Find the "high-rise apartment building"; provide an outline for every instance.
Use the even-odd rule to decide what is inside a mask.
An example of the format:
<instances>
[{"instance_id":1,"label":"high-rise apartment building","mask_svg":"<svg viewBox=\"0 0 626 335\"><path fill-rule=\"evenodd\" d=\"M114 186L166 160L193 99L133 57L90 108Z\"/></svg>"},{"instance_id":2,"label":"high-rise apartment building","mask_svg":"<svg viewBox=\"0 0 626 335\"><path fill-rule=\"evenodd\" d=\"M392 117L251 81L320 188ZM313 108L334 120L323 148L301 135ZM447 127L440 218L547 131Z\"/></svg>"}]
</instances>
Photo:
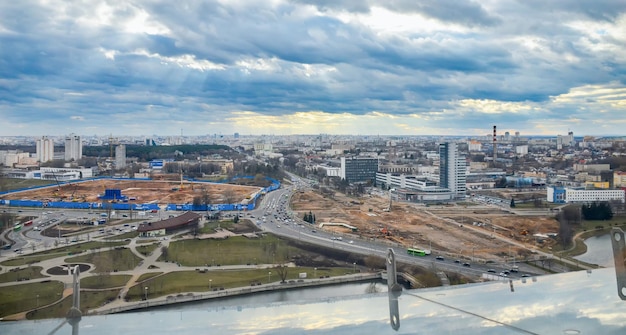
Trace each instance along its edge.
<instances>
[{"instance_id":1,"label":"high-rise apartment building","mask_svg":"<svg viewBox=\"0 0 626 335\"><path fill-rule=\"evenodd\" d=\"M82 145L81 138L79 135L71 134L65 138L65 161L78 160L82 158Z\"/></svg>"},{"instance_id":2,"label":"high-rise apartment building","mask_svg":"<svg viewBox=\"0 0 626 335\"><path fill-rule=\"evenodd\" d=\"M37 139L36 144L36 155L37 161L41 162L41 163L50 161L54 159L54 144L53 140L48 138L47 136L43 136L41 139Z\"/></svg>"},{"instance_id":3,"label":"high-rise apartment building","mask_svg":"<svg viewBox=\"0 0 626 335\"><path fill-rule=\"evenodd\" d=\"M119 144L115 149L115 165L116 169L122 169L126 167L126 149L124 144Z\"/></svg>"},{"instance_id":4,"label":"high-rise apartment building","mask_svg":"<svg viewBox=\"0 0 626 335\"><path fill-rule=\"evenodd\" d=\"M439 156L440 158L439 169L440 187L446 188L455 194L455 198L463 198L466 194L466 161L464 156L459 154L458 148L456 143L452 143L446 142L439 145Z\"/></svg>"}]
</instances>

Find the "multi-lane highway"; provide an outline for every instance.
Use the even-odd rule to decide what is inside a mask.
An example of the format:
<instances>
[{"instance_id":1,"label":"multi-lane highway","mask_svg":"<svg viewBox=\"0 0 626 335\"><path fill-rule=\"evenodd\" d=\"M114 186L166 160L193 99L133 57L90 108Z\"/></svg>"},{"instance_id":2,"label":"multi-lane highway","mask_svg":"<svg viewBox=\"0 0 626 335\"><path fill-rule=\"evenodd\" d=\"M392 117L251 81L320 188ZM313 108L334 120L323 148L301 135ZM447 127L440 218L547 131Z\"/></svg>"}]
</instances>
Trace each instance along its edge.
<instances>
[{"instance_id":1,"label":"multi-lane highway","mask_svg":"<svg viewBox=\"0 0 626 335\"><path fill-rule=\"evenodd\" d=\"M460 273L474 277L488 276L493 277L521 277L530 273L531 269L524 264L518 264L520 269L515 268L518 272L511 272L513 266L504 264L484 264L473 262L467 262L434 254L429 256L421 257L408 255L406 249L393 244L387 244L383 241L363 240L350 234L340 235L325 231L303 220L289 210L289 197L298 190L307 188L308 183L292 175L293 185L284 186L277 190L266 195L258 208L247 213L247 217L258 225L262 230L283 236L330 248L366 255L376 255L384 258L389 248L393 249L396 255L396 259L401 262L418 265L429 268Z\"/></svg>"}]
</instances>

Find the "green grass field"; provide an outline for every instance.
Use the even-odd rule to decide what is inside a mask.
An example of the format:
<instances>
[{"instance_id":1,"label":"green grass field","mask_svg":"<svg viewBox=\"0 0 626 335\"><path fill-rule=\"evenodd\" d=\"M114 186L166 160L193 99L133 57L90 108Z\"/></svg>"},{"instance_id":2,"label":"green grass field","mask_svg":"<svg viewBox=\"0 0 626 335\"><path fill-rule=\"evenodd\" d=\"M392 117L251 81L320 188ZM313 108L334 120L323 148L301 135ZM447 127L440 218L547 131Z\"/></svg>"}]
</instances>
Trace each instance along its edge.
<instances>
[{"instance_id":1,"label":"green grass field","mask_svg":"<svg viewBox=\"0 0 626 335\"><path fill-rule=\"evenodd\" d=\"M136 246L136 250L140 253L145 256L147 256L160 246L161 245L157 242L158 243L152 243L154 244Z\"/></svg>"},{"instance_id":2,"label":"green grass field","mask_svg":"<svg viewBox=\"0 0 626 335\"><path fill-rule=\"evenodd\" d=\"M231 228L233 224L234 224L232 220L226 220L224 221L211 221L205 222L203 227L198 230L198 233L203 234L209 234L214 233L216 228L221 227L219 228L227 229Z\"/></svg>"},{"instance_id":3,"label":"green grass field","mask_svg":"<svg viewBox=\"0 0 626 335\"><path fill-rule=\"evenodd\" d=\"M162 254L159 260L174 261L186 266L203 266L207 265L211 266L224 265L249 264L272 263L281 262L291 257L288 257L299 249L289 246L286 242L270 235L254 239L238 236L222 240L208 239L201 240L189 239L172 242L168 246L167 257Z\"/></svg>"},{"instance_id":4,"label":"green grass field","mask_svg":"<svg viewBox=\"0 0 626 335\"><path fill-rule=\"evenodd\" d=\"M80 308L84 315L89 310L103 305L107 301L116 299L119 292L116 288L115 290L97 291L81 292L80 301ZM27 314L27 319L63 318L67 315L67 311L72 307L73 300L71 295L64 299L61 303L34 311Z\"/></svg>"},{"instance_id":5,"label":"green grass field","mask_svg":"<svg viewBox=\"0 0 626 335\"><path fill-rule=\"evenodd\" d=\"M47 250L16 258L2 262L1 264L8 266L19 266L27 264L31 264L66 255L81 253L88 250L97 249L105 247L114 247L128 244L129 243L124 241L116 242L107 242L92 241L84 243L73 244L63 247Z\"/></svg>"},{"instance_id":6,"label":"green grass field","mask_svg":"<svg viewBox=\"0 0 626 335\"><path fill-rule=\"evenodd\" d=\"M20 312L26 311L55 302L60 299L64 288L64 284L55 280L50 282L23 284L0 288L0 317L2 317Z\"/></svg>"},{"instance_id":7,"label":"green grass field","mask_svg":"<svg viewBox=\"0 0 626 335\"><path fill-rule=\"evenodd\" d=\"M146 280L148 279L162 274L164 272L153 272L151 273L145 273L140 276L137 280L137 282L142 282L140 281Z\"/></svg>"},{"instance_id":8,"label":"green grass field","mask_svg":"<svg viewBox=\"0 0 626 335\"><path fill-rule=\"evenodd\" d=\"M120 287L125 285L131 277L130 275L96 275L83 278L80 280L80 284L81 288L92 289L102 289Z\"/></svg>"},{"instance_id":9,"label":"green grass field","mask_svg":"<svg viewBox=\"0 0 626 335\"><path fill-rule=\"evenodd\" d=\"M42 267L36 266L32 266L28 267L15 271L11 271L4 273L0 274L0 283L4 283L9 282L16 281L19 279L27 280L32 279L48 277L41 274Z\"/></svg>"},{"instance_id":10,"label":"green grass field","mask_svg":"<svg viewBox=\"0 0 626 335\"><path fill-rule=\"evenodd\" d=\"M105 238L105 240L123 240L129 238L134 238L138 236L140 234L136 231L130 231L132 232L122 233L122 234L109 237Z\"/></svg>"},{"instance_id":11,"label":"green grass field","mask_svg":"<svg viewBox=\"0 0 626 335\"><path fill-rule=\"evenodd\" d=\"M50 181L34 179L25 179L17 178L19 179L11 178L4 178L5 186L5 190L12 190L30 187L37 186L52 185L55 183Z\"/></svg>"},{"instance_id":12,"label":"green grass field","mask_svg":"<svg viewBox=\"0 0 626 335\"><path fill-rule=\"evenodd\" d=\"M66 262L71 263L87 263L95 265L95 272L100 273L131 270L142 260L126 248L122 249L116 249L87 254L66 259Z\"/></svg>"},{"instance_id":13,"label":"green grass field","mask_svg":"<svg viewBox=\"0 0 626 335\"><path fill-rule=\"evenodd\" d=\"M156 242L159 240L155 239L138 239L136 242L136 244L146 244L154 242Z\"/></svg>"},{"instance_id":14,"label":"green grass field","mask_svg":"<svg viewBox=\"0 0 626 335\"><path fill-rule=\"evenodd\" d=\"M249 286L253 283L268 283L268 273L273 272L269 279L271 283L281 281L276 269L269 269L257 269L230 271L222 271L216 270L203 273L196 271L185 271L168 273L132 287L127 294L127 298L132 301L140 300L144 298L145 294L145 287L148 287L148 299L169 295L193 291L202 292L209 291L209 285L212 289L221 287L226 288L244 287ZM307 273L309 278L314 278L314 276L337 276L352 273L353 268L320 268L316 269L307 267L294 267L287 270L288 271L286 280L293 280L298 279L299 273Z\"/></svg>"}]
</instances>

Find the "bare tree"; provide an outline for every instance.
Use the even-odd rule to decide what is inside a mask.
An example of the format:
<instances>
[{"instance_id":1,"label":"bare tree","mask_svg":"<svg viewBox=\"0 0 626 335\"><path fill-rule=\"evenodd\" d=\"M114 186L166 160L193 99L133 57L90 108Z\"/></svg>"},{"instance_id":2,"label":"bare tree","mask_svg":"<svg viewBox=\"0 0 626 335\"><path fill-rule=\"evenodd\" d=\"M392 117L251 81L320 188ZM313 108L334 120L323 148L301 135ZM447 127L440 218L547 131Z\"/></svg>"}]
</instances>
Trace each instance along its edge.
<instances>
[{"instance_id":1,"label":"bare tree","mask_svg":"<svg viewBox=\"0 0 626 335\"><path fill-rule=\"evenodd\" d=\"M571 225L580 224L582 220L581 207L579 206L573 205L569 205L565 207L564 207L559 214L561 217Z\"/></svg>"},{"instance_id":2,"label":"bare tree","mask_svg":"<svg viewBox=\"0 0 626 335\"><path fill-rule=\"evenodd\" d=\"M374 255L369 255L364 259L364 263L367 267L371 269L376 270L384 269L386 265L385 264L385 260L381 257Z\"/></svg>"},{"instance_id":3,"label":"bare tree","mask_svg":"<svg viewBox=\"0 0 626 335\"><path fill-rule=\"evenodd\" d=\"M561 211L557 217L559 223L559 227L558 236L560 242L564 250L566 248L572 243L573 231L570 221L564 211Z\"/></svg>"},{"instance_id":4,"label":"bare tree","mask_svg":"<svg viewBox=\"0 0 626 335\"><path fill-rule=\"evenodd\" d=\"M274 268L279 277L283 283L286 281L288 274L288 266L285 264L280 264Z\"/></svg>"},{"instance_id":5,"label":"bare tree","mask_svg":"<svg viewBox=\"0 0 626 335\"><path fill-rule=\"evenodd\" d=\"M169 255L169 251L167 246L162 246L161 249L161 255L167 262Z\"/></svg>"},{"instance_id":6,"label":"bare tree","mask_svg":"<svg viewBox=\"0 0 626 335\"><path fill-rule=\"evenodd\" d=\"M222 196L224 199L225 203L230 204L234 202L235 200L235 194L232 189L228 188L222 192Z\"/></svg>"}]
</instances>

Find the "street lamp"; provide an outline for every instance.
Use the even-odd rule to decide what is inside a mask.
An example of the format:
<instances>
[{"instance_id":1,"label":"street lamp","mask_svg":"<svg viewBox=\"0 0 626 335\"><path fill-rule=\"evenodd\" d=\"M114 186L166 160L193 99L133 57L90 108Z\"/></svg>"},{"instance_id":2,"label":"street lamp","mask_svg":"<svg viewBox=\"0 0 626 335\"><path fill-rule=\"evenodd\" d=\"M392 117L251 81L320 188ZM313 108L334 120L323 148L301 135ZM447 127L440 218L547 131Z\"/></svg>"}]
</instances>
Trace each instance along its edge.
<instances>
[{"instance_id":1,"label":"street lamp","mask_svg":"<svg viewBox=\"0 0 626 335\"><path fill-rule=\"evenodd\" d=\"M356 262L353 263L354 268L353 272L356 273Z\"/></svg>"},{"instance_id":2,"label":"street lamp","mask_svg":"<svg viewBox=\"0 0 626 335\"><path fill-rule=\"evenodd\" d=\"M145 299L147 302L148 298L148 287L146 287L148 286L144 287L145 293Z\"/></svg>"},{"instance_id":3,"label":"street lamp","mask_svg":"<svg viewBox=\"0 0 626 335\"><path fill-rule=\"evenodd\" d=\"M38 309L39 307L39 294L37 294L36 298L37 296L37 303L36 304Z\"/></svg>"},{"instance_id":4,"label":"street lamp","mask_svg":"<svg viewBox=\"0 0 626 335\"><path fill-rule=\"evenodd\" d=\"M318 277L316 275L317 268L314 268L314 278Z\"/></svg>"},{"instance_id":5,"label":"street lamp","mask_svg":"<svg viewBox=\"0 0 626 335\"><path fill-rule=\"evenodd\" d=\"M268 272L268 283L270 283L270 282L271 278L270 280L271 276L271 272L272 271Z\"/></svg>"},{"instance_id":6,"label":"street lamp","mask_svg":"<svg viewBox=\"0 0 626 335\"><path fill-rule=\"evenodd\" d=\"M209 291L211 291L212 285L212 279L209 279Z\"/></svg>"}]
</instances>

